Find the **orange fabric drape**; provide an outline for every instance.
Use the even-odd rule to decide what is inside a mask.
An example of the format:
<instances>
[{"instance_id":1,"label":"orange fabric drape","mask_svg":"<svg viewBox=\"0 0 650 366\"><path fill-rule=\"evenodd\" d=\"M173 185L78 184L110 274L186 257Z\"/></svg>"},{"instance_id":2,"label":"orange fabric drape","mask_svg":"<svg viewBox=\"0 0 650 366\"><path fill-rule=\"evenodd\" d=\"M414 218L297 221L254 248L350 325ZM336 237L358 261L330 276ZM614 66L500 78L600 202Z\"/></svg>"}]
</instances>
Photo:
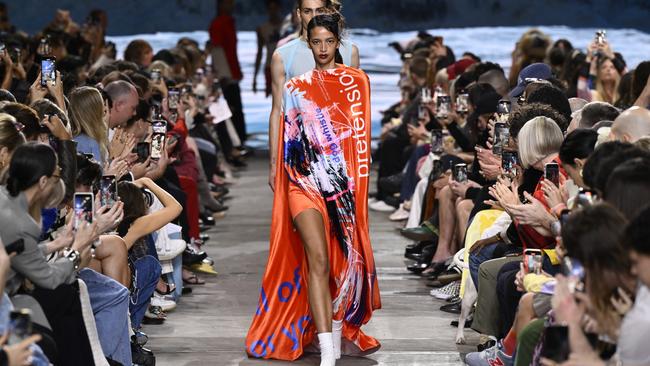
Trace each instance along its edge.
<instances>
[{"instance_id":1,"label":"orange fabric drape","mask_svg":"<svg viewBox=\"0 0 650 366\"><path fill-rule=\"evenodd\" d=\"M279 144L268 263L264 274L258 307L246 339L246 351L251 357L296 360L314 339L315 331L309 307L306 278L308 274L307 261L301 240L293 225L288 200L289 185L298 186L310 201L310 206L319 210L324 220L330 258L330 288L335 318L344 320L342 354L359 354L372 352L380 347L377 340L363 333L360 328L370 320L373 311L381 307L374 261L368 230L367 203L370 163L370 91L368 76L361 70L343 66L325 71L313 71L292 79L285 85L284 112L279 135L284 140Z\"/></svg>"}]
</instances>

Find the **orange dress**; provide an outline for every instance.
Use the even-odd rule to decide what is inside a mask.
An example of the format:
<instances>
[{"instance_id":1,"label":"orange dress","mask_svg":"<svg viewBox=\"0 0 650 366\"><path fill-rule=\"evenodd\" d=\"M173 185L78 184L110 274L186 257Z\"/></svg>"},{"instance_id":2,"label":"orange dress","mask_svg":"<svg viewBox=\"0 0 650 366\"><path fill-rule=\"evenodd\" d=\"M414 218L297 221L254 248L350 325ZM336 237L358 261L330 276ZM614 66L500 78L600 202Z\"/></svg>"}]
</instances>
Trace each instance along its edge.
<instances>
[{"instance_id":1,"label":"orange dress","mask_svg":"<svg viewBox=\"0 0 650 366\"><path fill-rule=\"evenodd\" d=\"M368 232L367 201L370 166L370 93L368 77L363 71L345 66L325 71L315 70L289 80L285 85L283 122L279 130L284 142L279 144L268 263L264 274L258 308L246 339L246 351L251 357L290 360L298 359L314 339L315 329L310 311L306 279L308 274L307 260L299 234L294 230L293 218L306 209L313 208L320 212L324 221L330 259L330 291L332 296L334 319L343 320L342 353L350 355L368 354L381 347L377 340L363 333L360 328L370 320L373 311L381 307L374 260Z\"/></svg>"}]
</instances>

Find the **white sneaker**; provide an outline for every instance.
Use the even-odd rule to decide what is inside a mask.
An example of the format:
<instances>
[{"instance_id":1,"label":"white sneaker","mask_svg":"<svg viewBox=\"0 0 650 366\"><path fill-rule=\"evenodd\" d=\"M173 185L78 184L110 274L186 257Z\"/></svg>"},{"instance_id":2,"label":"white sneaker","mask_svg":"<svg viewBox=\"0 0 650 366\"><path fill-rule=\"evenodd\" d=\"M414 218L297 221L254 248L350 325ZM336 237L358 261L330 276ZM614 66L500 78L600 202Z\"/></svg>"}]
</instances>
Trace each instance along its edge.
<instances>
[{"instance_id":1,"label":"white sneaker","mask_svg":"<svg viewBox=\"0 0 650 366\"><path fill-rule=\"evenodd\" d=\"M368 199L368 205L374 204L379 201L374 197L372 197Z\"/></svg>"},{"instance_id":2,"label":"white sneaker","mask_svg":"<svg viewBox=\"0 0 650 366\"><path fill-rule=\"evenodd\" d=\"M460 281L454 281L440 288L430 290L430 295L438 299L443 300L447 300L452 298L458 296L460 288Z\"/></svg>"},{"instance_id":3,"label":"white sneaker","mask_svg":"<svg viewBox=\"0 0 650 366\"><path fill-rule=\"evenodd\" d=\"M369 205L369 208L374 211L383 212L392 212L396 210L395 207L391 206L387 204L383 201L378 201L374 203Z\"/></svg>"},{"instance_id":4,"label":"white sneaker","mask_svg":"<svg viewBox=\"0 0 650 366\"><path fill-rule=\"evenodd\" d=\"M176 307L176 302L163 296L156 293L155 292L152 298L151 299L151 303L149 303L153 306L159 306L163 311L167 312L175 309Z\"/></svg>"},{"instance_id":5,"label":"white sneaker","mask_svg":"<svg viewBox=\"0 0 650 366\"><path fill-rule=\"evenodd\" d=\"M407 220L409 217L409 213L410 212L405 209L403 204L400 204L399 208L389 216L389 220L394 221L400 221Z\"/></svg>"}]
</instances>

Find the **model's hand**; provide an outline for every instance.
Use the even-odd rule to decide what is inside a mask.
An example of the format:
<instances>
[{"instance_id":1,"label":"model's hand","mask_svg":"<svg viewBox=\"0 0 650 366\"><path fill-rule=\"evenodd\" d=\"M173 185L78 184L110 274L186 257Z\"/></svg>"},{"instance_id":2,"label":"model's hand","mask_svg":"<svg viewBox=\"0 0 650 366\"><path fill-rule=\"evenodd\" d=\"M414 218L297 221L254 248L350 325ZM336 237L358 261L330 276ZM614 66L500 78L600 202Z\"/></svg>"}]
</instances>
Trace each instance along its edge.
<instances>
[{"instance_id":1,"label":"model's hand","mask_svg":"<svg viewBox=\"0 0 650 366\"><path fill-rule=\"evenodd\" d=\"M271 165L269 169L269 175L268 182L270 189L271 187L272 192L275 192L275 183L276 171L275 167Z\"/></svg>"}]
</instances>

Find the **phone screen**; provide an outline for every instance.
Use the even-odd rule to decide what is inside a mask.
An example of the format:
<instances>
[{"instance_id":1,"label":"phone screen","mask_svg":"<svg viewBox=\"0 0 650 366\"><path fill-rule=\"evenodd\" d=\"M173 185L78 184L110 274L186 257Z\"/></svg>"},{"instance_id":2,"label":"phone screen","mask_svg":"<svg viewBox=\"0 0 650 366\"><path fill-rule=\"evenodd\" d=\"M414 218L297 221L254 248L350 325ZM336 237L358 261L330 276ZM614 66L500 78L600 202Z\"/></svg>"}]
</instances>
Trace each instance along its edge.
<instances>
[{"instance_id":1,"label":"phone screen","mask_svg":"<svg viewBox=\"0 0 650 366\"><path fill-rule=\"evenodd\" d=\"M105 175L101 177L100 186L100 200L102 206L112 206L116 203L118 199L117 188L117 181L115 175Z\"/></svg>"},{"instance_id":2,"label":"phone screen","mask_svg":"<svg viewBox=\"0 0 650 366\"><path fill-rule=\"evenodd\" d=\"M50 57L41 59L41 86L47 86L48 82L55 83L56 79L56 72L55 59Z\"/></svg>"},{"instance_id":3,"label":"phone screen","mask_svg":"<svg viewBox=\"0 0 650 366\"><path fill-rule=\"evenodd\" d=\"M25 339L32 335L32 328L31 311L28 309L18 309L10 312L9 334L9 338L8 342L10 345L19 343Z\"/></svg>"},{"instance_id":4,"label":"phone screen","mask_svg":"<svg viewBox=\"0 0 650 366\"><path fill-rule=\"evenodd\" d=\"M79 228L82 222L93 223L93 193L75 193L74 198L75 225L75 228Z\"/></svg>"},{"instance_id":5,"label":"phone screen","mask_svg":"<svg viewBox=\"0 0 650 366\"><path fill-rule=\"evenodd\" d=\"M433 129L431 132L431 152L437 155L443 154L444 150L444 145L443 131L440 129Z\"/></svg>"},{"instance_id":6,"label":"phone screen","mask_svg":"<svg viewBox=\"0 0 650 366\"><path fill-rule=\"evenodd\" d=\"M530 273L541 274L542 270L542 254L541 250L537 249L526 249L523 254L523 265L525 273Z\"/></svg>"},{"instance_id":7,"label":"phone screen","mask_svg":"<svg viewBox=\"0 0 650 366\"><path fill-rule=\"evenodd\" d=\"M456 103L456 111L459 113L467 113L468 111L468 105L469 95L466 93L462 93L457 96Z\"/></svg>"},{"instance_id":8,"label":"phone screen","mask_svg":"<svg viewBox=\"0 0 650 366\"><path fill-rule=\"evenodd\" d=\"M152 136L151 145L151 155L150 155L152 159L160 159L162 156L165 144L166 133L160 133L154 132Z\"/></svg>"},{"instance_id":9,"label":"phone screen","mask_svg":"<svg viewBox=\"0 0 650 366\"><path fill-rule=\"evenodd\" d=\"M518 164L518 157L516 152L512 151L503 151L501 156L502 158L502 168L506 176L513 178L516 176L516 167Z\"/></svg>"},{"instance_id":10,"label":"phone screen","mask_svg":"<svg viewBox=\"0 0 650 366\"><path fill-rule=\"evenodd\" d=\"M467 181L468 180L467 173L467 165L464 163L459 163L461 164L456 164L454 167L454 179L456 182L463 183Z\"/></svg>"},{"instance_id":11,"label":"phone screen","mask_svg":"<svg viewBox=\"0 0 650 366\"><path fill-rule=\"evenodd\" d=\"M546 179L552 182L557 187L559 187L559 167L557 163L547 163L545 166L544 173L545 179Z\"/></svg>"},{"instance_id":12,"label":"phone screen","mask_svg":"<svg viewBox=\"0 0 650 366\"><path fill-rule=\"evenodd\" d=\"M441 118L446 118L451 110L451 100L449 96L447 95L442 95L437 97L437 108L436 117Z\"/></svg>"},{"instance_id":13,"label":"phone screen","mask_svg":"<svg viewBox=\"0 0 650 366\"><path fill-rule=\"evenodd\" d=\"M168 92L168 105L169 109L175 110L178 108L178 104L180 101L180 93L179 89L175 88L171 88Z\"/></svg>"},{"instance_id":14,"label":"phone screen","mask_svg":"<svg viewBox=\"0 0 650 366\"><path fill-rule=\"evenodd\" d=\"M150 155L150 144L147 142L139 142L136 146L136 151L135 151L138 156L138 162L142 163L148 159Z\"/></svg>"},{"instance_id":15,"label":"phone screen","mask_svg":"<svg viewBox=\"0 0 650 366\"><path fill-rule=\"evenodd\" d=\"M506 124L500 122L495 124L494 132L493 147L493 153L496 155L502 155L504 147L508 145L510 134L509 130Z\"/></svg>"}]
</instances>

